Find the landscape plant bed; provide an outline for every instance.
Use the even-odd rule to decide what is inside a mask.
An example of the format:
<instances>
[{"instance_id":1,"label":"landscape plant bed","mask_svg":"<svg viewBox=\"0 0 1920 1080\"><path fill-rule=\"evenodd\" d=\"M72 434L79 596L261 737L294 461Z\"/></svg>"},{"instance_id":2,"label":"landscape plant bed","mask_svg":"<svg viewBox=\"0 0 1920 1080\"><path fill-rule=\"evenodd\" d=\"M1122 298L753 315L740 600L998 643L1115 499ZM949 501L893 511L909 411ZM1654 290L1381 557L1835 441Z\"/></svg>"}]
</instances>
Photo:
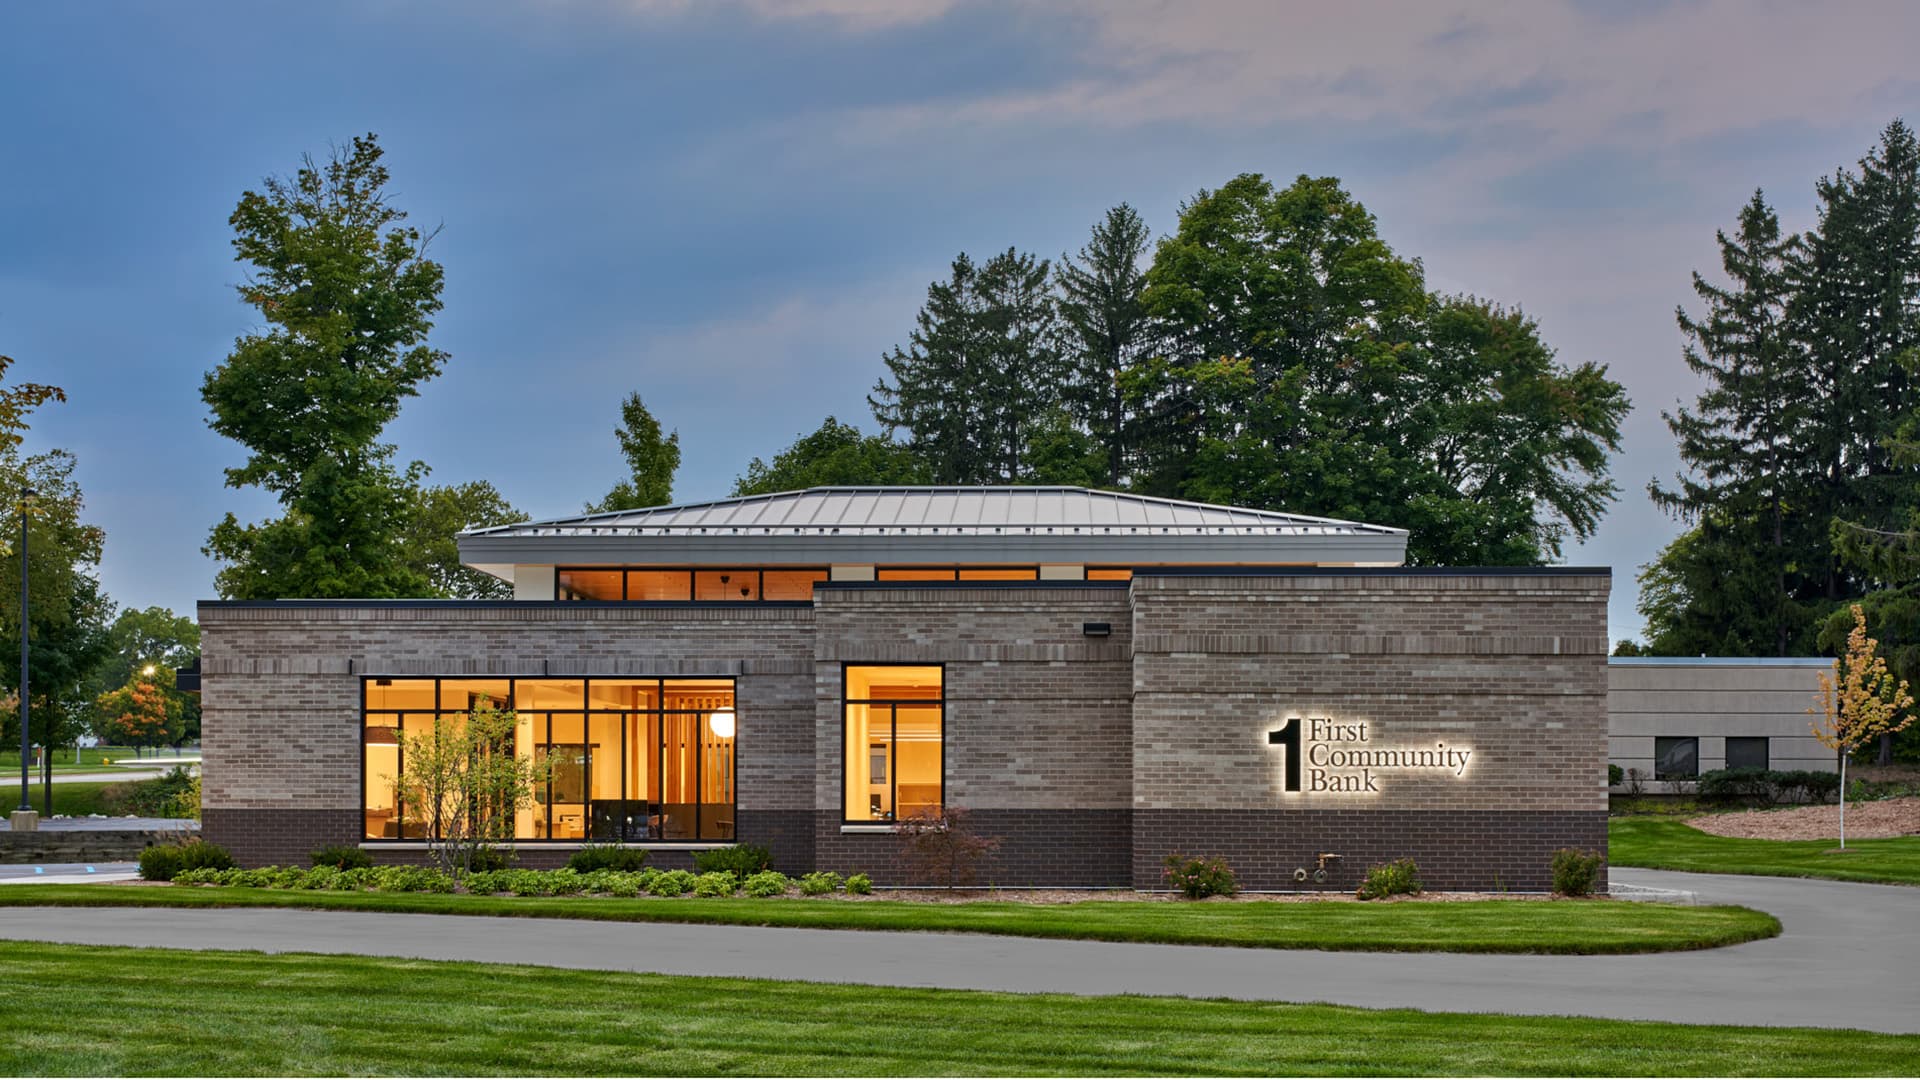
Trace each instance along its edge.
<instances>
[{"instance_id":1,"label":"landscape plant bed","mask_svg":"<svg viewBox=\"0 0 1920 1080\"><path fill-rule=\"evenodd\" d=\"M0 890L0 906L176 907L209 908L267 907L856 930L955 932L1127 942L1351 951L1580 954L1643 953L1711 948L1775 936L1780 923L1765 913L1734 906L1683 906L1615 901L1516 903L1498 900L1404 901L1393 903L1147 903L1114 899L1038 904L991 900L933 903L887 898L857 903L810 898L690 898L559 896L527 897L424 893L302 891L238 887L120 887L96 885L33 885Z\"/></svg>"},{"instance_id":2,"label":"landscape plant bed","mask_svg":"<svg viewBox=\"0 0 1920 1080\"><path fill-rule=\"evenodd\" d=\"M1750 839L1711 835L1680 821L1645 818L1616 818L1609 821L1610 860L1613 865L1693 872L1798 877L1920 886L1920 836L1854 840L1850 835L1846 851L1837 851L1834 839L1786 840Z\"/></svg>"},{"instance_id":3,"label":"landscape plant bed","mask_svg":"<svg viewBox=\"0 0 1920 1080\"><path fill-rule=\"evenodd\" d=\"M1920 1072L1920 1037L1829 1029L1687 1025L1562 1017L1528 1017L1140 996L1075 997L640 974L379 958L0 943L0 965L34 992L15 996L0 1049L0 1072L9 1075L1292 1075L1912 1075ZM405 1002L405 1008L369 1008L377 1002Z\"/></svg>"},{"instance_id":4,"label":"landscape plant bed","mask_svg":"<svg viewBox=\"0 0 1920 1080\"><path fill-rule=\"evenodd\" d=\"M1840 821L1840 805L1820 805L1771 808L1702 815L1686 819L1686 824L1703 832L1722 837L1773 840L1838 840ZM1920 796L1851 803L1846 807L1846 827L1849 841L1920 835Z\"/></svg>"}]
</instances>

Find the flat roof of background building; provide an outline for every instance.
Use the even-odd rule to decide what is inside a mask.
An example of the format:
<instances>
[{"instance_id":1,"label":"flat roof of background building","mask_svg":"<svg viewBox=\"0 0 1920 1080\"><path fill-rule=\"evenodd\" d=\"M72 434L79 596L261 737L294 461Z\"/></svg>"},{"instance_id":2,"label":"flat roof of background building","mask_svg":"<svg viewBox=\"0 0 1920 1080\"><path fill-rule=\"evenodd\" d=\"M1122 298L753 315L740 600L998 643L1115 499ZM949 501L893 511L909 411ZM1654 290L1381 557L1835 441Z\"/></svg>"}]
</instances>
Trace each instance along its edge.
<instances>
[{"instance_id":1,"label":"flat roof of background building","mask_svg":"<svg viewBox=\"0 0 1920 1080\"><path fill-rule=\"evenodd\" d=\"M1832 666L1834 659L1826 657L1608 657L1609 665L1638 666Z\"/></svg>"},{"instance_id":2,"label":"flat roof of background building","mask_svg":"<svg viewBox=\"0 0 1920 1080\"><path fill-rule=\"evenodd\" d=\"M980 562L1165 563L1191 562L1212 564L1337 563L1396 565L1405 560L1406 530L1328 518L1062 486L839 486L567 517L469 530L457 538L463 563L496 573L515 564L635 564Z\"/></svg>"}]
</instances>

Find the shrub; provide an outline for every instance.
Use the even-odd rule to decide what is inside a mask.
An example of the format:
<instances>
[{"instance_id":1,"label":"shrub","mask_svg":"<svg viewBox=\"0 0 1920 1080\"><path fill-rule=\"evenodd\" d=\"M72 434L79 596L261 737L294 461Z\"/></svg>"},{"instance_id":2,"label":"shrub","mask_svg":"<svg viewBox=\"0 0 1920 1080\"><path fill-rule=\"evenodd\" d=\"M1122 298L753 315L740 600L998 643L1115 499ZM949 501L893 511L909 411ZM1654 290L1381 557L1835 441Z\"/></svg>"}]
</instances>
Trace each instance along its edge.
<instances>
[{"instance_id":1,"label":"shrub","mask_svg":"<svg viewBox=\"0 0 1920 1080\"><path fill-rule=\"evenodd\" d=\"M504 873L503 885L506 891L516 896L545 896L553 894L554 884L549 874L535 870L511 870Z\"/></svg>"},{"instance_id":2,"label":"shrub","mask_svg":"<svg viewBox=\"0 0 1920 1080\"><path fill-rule=\"evenodd\" d=\"M1620 785L1624 779L1624 770L1619 766L1611 763L1607 766L1608 774L1608 784L1610 787Z\"/></svg>"},{"instance_id":3,"label":"shrub","mask_svg":"<svg viewBox=\"0 0 1920 1080\"><path fill-rule=\"evenodd\" d=\"M770 868L771 856L769 849L759 845L736 845L727 847L695 852L694 859L696 870L701 873L720 872L730 872L742 879Z\"/></svg>"},{"instance_id":4,"label":"shrub","mask_svg":"<svg viewBox=\"0 0 1920 1080\"><path fill-rule=\"evenodd\" d=\"M177 765L159 778L113 784L102 790L101 797L112 814L151 817L188 816L179 812L181 801L189 792L197 789L196 778L187 766Z\"/></svg>"},{"instance_id":5,"label":"shrub","mask_svg":"<svg viewBox=\"0 0 1920 1080\"><path fill-rule=\"evenodd\" d=\"M972 832L970 812L963 807L947 806L936 812L910 817L897 823L894 831L900 842L902 862L911 880L949 889L971 884L982 861L999 847L1000 839L980 836Z\"/></svg>"},{"instance_id":6,"label":"shrub","mask_svg":"<svg viewBox=\"0 0 1920 1080\"><path fill-rule=\"evenodd\" d=\"M1217 856L1202 858L1173 853L1167 856L1164 862L1163 878L1173 888L1177 889L1190 899L1201 899L1216 895L1234 895L1238 889L1236 876L1224 860Z\"/></svg>"},{"instance_id":7,"label":"shrub","mask_svg":"<svg viewBox=\"0 0 1920 1080\"><path fill-rule=\"evenodd\" d=\"M615 897L628 898L638 896L642 891L639 881L641 875L637 873L613 870L602 870L586 876L585 883L587 892L605 893Z\"/></svg>"},{"instance_id":8,"label":"shrub","mask_svg":"<svg viewBox=\"0 0 1920 1080\"><path fill-rule=\"evenodd\" d=\"M726 871L710 871L698 875L695 880L693 890L694 894L699 897L731 897L737 889L739 880L733 873Z\"/></svg>"},{"instance_id":9,"label":"shrub","mask_svg":"<svg viewBox=\"0 0 1920 1080\"><path fill-rule=\"evenodd\" d=\"M304 874L292 887L303 890L323 890L331 888L334 879L342 872L332 867L315 867Z\"/></svg>"},{"instance_id":10,"label":"shrub","mask_svg":"<svg viewBox=\"0 0 1920 1080\"><path fill-rule=\"evenodd\" d=\"M1367 871L1365 877L1356 894L1360 900L1376 899L1394 895L1418 895L1422 890L1415 861L1409 858L1371 866Z\"/></svg>"},{"instance_id":11,"label":"shrub","mask_svg":"<svg viewBox=\"0 0 1920 1080\"><path fill-rule=\"evenodd\" d=\"M843 882L840 874L829 871L816 871L803 875L799 880L799 889L805 895L820 895L832 893L839 889Z\"/></svg>"},{"instance_id":12,"label":"shrub","mask_svg":"<svg viewBox=\"0 0 1920 1080\"><path fill-rule=\"evenodd\" d=\"M177 871L171 879L174 884L183 885L216 885L225 883L220 877L226 872L207 868L187 871ZM145 869L143 865L142 872L145 877Z\"/></svg>"},{"instance_id":13,"label":"shrub","mask_svg":"<svg viewBox=\"0 0 1920 1080\"><path fill-rule=\"evenodd\" d=\"M1696 793L1703 801L1720 806L1740 804L1771 805L1778 795L1778 781L1781 774L1756 767L1739 767L1707 771L1699 776Z\"/></svg>"},{"instance_id":14,"label":"shrub","mask_svg":"<svg viewBox=\"0 0 1920 1080\"><path fill-rule=\"evenodd\" d=\"M470 893L481 895L491 895L506 891L508 876L514 871L483 871L465 876L463 884Z\"/></svg>"},{"instance_id":15,"label":"shrub","mask_svg":"<svg viewBox=\"0 0 1920 1080\"><path fill-rule=\"evenodd\" d=\"M336 844L319 848L310 854L311 866L330 866L343 870L373 866L373 860L370 854L362 848L354 845L340 845Z\"/></svg>"},{"instance_id":16,"label":"shrub","mask_svg":"<svg viewBox=\"0 0 1920 1080\"><path fill-rule=\"evenodd\" d=\"M1604 859L1600 852L1566 848L1562 848L1553 853L1551 864L1553 891L1569 897L1579 897L1591 895Z\"/></svg>"},{"instance_id":17,"label":"shrub","mask_svg":"<svg viewBox=\"0 0 1920 1080\"><path fill-rule=\"evenodd\" d=\"M742 884L742 889L747 895L755 897L767 897L784 895L791 883L785 874L768 870L749 876Z\"/></svg>"},{"instance_id":18,"label":"shrub","mask_svg":"<svg viewBox=\"0 0 1920 1080\"><path fill-rule=\"evenodd\" d=\"M575 851L570 857L567 864L570 869L583 874L604 870L632 872L641 870L645 865L648 854L645 849L624 847L612 845L591 845Z\"/></svg>"},{"instance_id":19,"label":"shrub","mask_svg":"<svg viewBox=\"0 0 1920 1080\"><path fill-rule=\"evenodd\" d=\"M695 886L696 876L688 870L675 869L658 873L647 889L651 895L665 897L681 896L692 890Z\"/></svg>"},{"instance_id":20,"label":"shrub","mask_svg":"<svg viewBox=\"0 0 1920 1080\"><path fill-rule=\"evenodd\" d=\"M436 893L449 893L453 891L454 883L453 879L436 868L411 865L378 867L371 876L369 887L391 892Z\"/></svg>"},{"instance_id":21,"label":"shrub","mask_svg":"<svg viewBox=\"0 0 1920 1080\"><path fill-rule=\"evenodd\" d=\"M512 847L484 845L475 848L472 852L471 862L468 868L468 872L478 872L499 871L512 869L517 862L517 856Z\"/></svg>"},{"instance_id":22,"label":"shrub","mask_svg":"<svg viewBox=\"0 0 1920 1080\"><path fill-rule=\"evenodd\" d=\"M183 868L179 845L153 845L142 851L139 861L139 874L144 880L159 881L174 881Z\"/></svg>"},{"instance_id":23,"label":"shrub","mask_svg":"<svg viewBox=\"0 0 1920 1080\"><path fill-rule=\"evenodd\" d=\"M869 875L862 873L857 873L848 876L845 881L845 889L849 894L870 895L874 889Z\"/></svg>"}]
</instances>

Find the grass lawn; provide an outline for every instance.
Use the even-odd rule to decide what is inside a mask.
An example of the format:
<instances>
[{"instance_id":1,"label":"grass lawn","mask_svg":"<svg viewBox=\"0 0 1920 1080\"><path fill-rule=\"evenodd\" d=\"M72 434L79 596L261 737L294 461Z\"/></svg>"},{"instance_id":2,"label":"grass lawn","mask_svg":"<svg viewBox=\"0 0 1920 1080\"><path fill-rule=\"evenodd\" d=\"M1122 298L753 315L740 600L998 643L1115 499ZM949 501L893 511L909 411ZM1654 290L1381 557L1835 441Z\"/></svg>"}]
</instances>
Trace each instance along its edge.
<instances>
[{"instance_id":1,"label":"grass lawn","mask_svg":"<svg viewBox=\"0 0 1920 1080\"><path fill-rule=\"evenodd\" d=\"M1708 948L1775 936L1780 926L1771 915L1731 906L1687 907L1614 901L1527 902L1523 901L1348 903L1172 903L1101 901L1048 905L985 901L951 904L880 900L510 897L363 892L315 892L228 887L71 885L33 885L0 889L0 906L74 905L87 906L280 907L865 930L974 932L1019 936L1181 944L1337 950L1587 954L1633 953Z\"/></svg>"},{"instance_id":2,"label":"grass lawn","mask_svg":"<svg viewBox=\"0 0 1920 1080\"><path fill-rule=\"evenodd\" d=\"M1170 998L1063 996L885 988L299 954L215 953L3 943L0 960L12 981L33 990L10 998L0 1075L335 1075L339 1074L920 1075L1152 1074L1465 1075L1912 1075L1920 1072L1920 1037L1809 1029L1696 1026L1570 1018L1532 1018Z\"/></svg>"},{"instance_id":3,"label":"grass lawn","mask_svg":"<svg viewBox=\"0 0 1920 1080\"><path fill-rule=\"evenodd\" d=\"M1832 840L1785 841L1727 838L1704 833L1681 822L1648 817L1622 817L1609 820L1609 858L1611 865L1698 872L1820 878L1851 881L1920 884L1920 836L1849 841L1845 854L1831 853L1837 844Z\"/></svg>"}]
</instances>

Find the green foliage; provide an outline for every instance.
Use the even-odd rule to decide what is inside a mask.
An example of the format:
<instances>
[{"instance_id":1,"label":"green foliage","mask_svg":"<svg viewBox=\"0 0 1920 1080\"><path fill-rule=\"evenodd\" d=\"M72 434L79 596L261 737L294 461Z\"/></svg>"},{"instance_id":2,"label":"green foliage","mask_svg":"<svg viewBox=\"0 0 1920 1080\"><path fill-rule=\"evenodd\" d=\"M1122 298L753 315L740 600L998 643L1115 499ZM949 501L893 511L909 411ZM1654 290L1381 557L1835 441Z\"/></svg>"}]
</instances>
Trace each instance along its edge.
<instances>
[{"instance_id":1,"label":"green foliage","mask_svg":"<svg viewBox=\"0 0 1920 1080\"><path fill-rule=\"evenodd\" d=\"M740 879L733 873L726 871L713 871L700 873L694 881L693 892L697 897L730 897L738 890Z\"/></svg>"},{"instance_id":2,"label":"green foliage","mask_svg":"<svg viewBox=\"0 0 1920 1080\"><path fill-rule=\"evenodd\" d=\"M551 764L512 753L516 724L514 712L478 706L463 714L435 713L430 727L418 732L400 733L402 770L397 784L410 819L422 824L430 854L446 873L456 876L477 870L495 869L486 854L512 841L516 813L532 805L536 787L544 781Z\"/></svg>"},{"instance_id":3,"label":"green foliage","mask_svg":"<svg viewBox=\"0 0 1920 1080\"><path fill-rule=\"evenodd\" d=\"M750 461L744 474L737 479L732 494L741 496L797 490L819 486L924 484L931 480L931 471L909 448L882 435L865 435L857 428L829 416L816 431L798 436L793 444L776 455L770 464L757 457Z\"/></svg>"},{"instance_id":4,"label":"green foliage","mask_svg":"<svg viewBox=\"0 0 1920 1080\"><path fill-rule=\"evenodd\" d=\"M1035 428L1062 406L1069 365L1061 348L1059 312L1050 287L1050 263L1011 248L977 266L964 252L953 261L948 279L932 283L906 350L897 346L883 358L887 371L868 399L876 417L890 432L904 432L907 444L939 484L1029 483L1033 478L1027 450Z\"/></svg>"},{"instance_id":5,"label":"green foliage","mask_svg":"<svg viewBox=\"0 0 1920 1080\"><path fill-rule=\"evenodd\" d=\"M583 874L601 870L638 871L644 868L649 855L644 848L633 848L614 845L589 845L574 852L568 859L568 867Z\"/></svg>"},{"instance_id":6,"label":"green foliage","mask_svg":"<svg viewBox=\"0 0 1920 1080\"><path fill-rule=\"evenodd\" d=\"M1356 893L1358 899L1365 900L1377 899L1395 895L1418 895L1423 891L1414 859L1406 858L1370 866Z\"/></svg>"},{"instance_id":7,"label":"green foliage","mask_svg":"<svg viewBox=\"0 0 1920 1080\"><path fill-rule=\"evenodd\" d=\"M1838 793L1840 778L1836 772L1819 770L1770 770L1748 767L1706 771L1697 779L1696 790L1700 801L1709 806L1747 805L1770 806L1776 803L1826 803Z\"/></svg>"},{"instance_id":8,"label":"green foliage","mask_svg":"<svg viewBox=\"0 0 1920 1080\"><path fill-rule=\"evenodd\" d=\"M1563 848L1553 852L1551 863L1552 888L1555 893L1570 897L1582 897L1591 895L1605 857L1602 852Z\"/></svg>"},{"instance_id":9,"label":"green foliage","mask_svg":"<svg viewBox=\"0 0 1920 1080\"><path fill-rule=\"evenodd\" d=\"M517 857L513 847L502 844L484 844L475 848L471 853L470 869L476 872L511 870L517 863Z\"/></svg>"},{"instance_id":10,"label":"green foliage","mask_svg":"<svg viewBox=\"0 0 1920 1080\"><path fill-rule=\"evenodd\" d=\"M1129 477L1135 418L1127 398L1125 376L1158 342L1158 327L1144 304L1145 275L1140 266L1150 246L1150 230L1133 208L1124 203L1108 211L1076 258L1063 254L1056 272L1060 313L1069 341L1073 377L1066 387L1065 404L1079 425L1066 433L1085 432L1093 450L1091 476L1084 480L1055 479L1061 483L1085 482L1088 486L1120 487ZM1055 432L1051 446L1035 446L1035 456L1056 459L1048 470L1058 477L1063 470L1058 461L1088 458L1063 444L1064 434Z\"/></svg>"},{"instance_id":11,"label":"green foliage","mask_svg":"<svg viewBox=\"0 0 1920 1080\"><path fill-rule=\"evenodd\" d=\"M849 894L862 895L870 895L873 891L873 885L869 875L862 873L856 873L848 876L845 881L845 889Z\"/></svg>"},{"instance_id":12,"label":"green foliage","mask_svg":"<svg viewBox=\"0 0 1920 1080\"><path fill-rule=\"evenodd\" d=\"M670 504L673 482L681 457L677 431L663 437L661 426L644 405L638 392L629 394L622 404L622 424L614 432L630 474L629 478L619 481L601 502L587 504L587 512L608 512Z\"/></svg>"},{"instance_id":13,"label":"green foliage","mask_svg":"<svg viewBox=\"0 0 1920 1080\"><path fill-rule=\"evenodd\" d=\"M762 871L746 878L742 884L742 891L752 897L769 897L782 895L787 891L791 884L786 875L775 871Z\"/></svg>"},{"instance_id":14,"label":"green foliage","mask_svg":"<svg viewBox=\"0 0 1920 1080\"><path fill-rule=\"evenodd\" d=\"M1610 763L1607 767L1608 785L1613 786L1621 784L1624 780L1624 770L1619 766Z\"/></svg>"},{"instance_id":15,"label":"green foliage","mask_svg":"<svg viewBox=\"0 0 1920 1080\"><path fill-rule=\"evenodd\" d=\"M678 869L659 872L648 885L648 891L651 895L664 897L681 896L692 890L696 883L696 875L689 871Z\"/></svg>"},{"instance_id":16,"label":"green foliage","mask_svg":"<svg viewBox=\"0 0 1920 1080\"><path fill-rule=\"evenodd\" d=\"M833 893L842 887L843 879L838 873L829 871L813 871L802 876L798 882L799 891L805 895L821 895Z\"/></svg>"},{"instance_id":17,"label":"green foliage","mask_svg":"<svg viewBox=\"0 0 1920 1080\"><path fill-rule=\"evenodd\" d=\"M226 564L216 577L216 589L227 598L415 596L429 587L403 545L410 500L409 483L391 466L392 447L377 441L406 398L441 371L448 357L425 342L442 303L443 268L424 254L431 236L409 226L386 190L389 176L375 135L358 136L322 165L307 157L292 178L268 177L261 192L245 192L230 218L236 259L250 268L238 291L267 330L238 338L228 358L205 377L202 389L213 430L246 446L247 461L226 473L229 487L261 487L279 499L284 515L261 524L243 525L230 513L211 531L206 552Z\"/></svg>"},{"instance_id":18,"label":"green foliage","mask_svg":"<svg viewBox=\"0 0 1920 1080\"><path fill-rule=\"evenodd\" d=\"M1201 858L1174 853L1167 856L1164 861L1163 878L1170 887L1182 893L1189 899L1202 899L1217 895L1233 896L1238 890L1237 878L1223 858L1216 856Z\"/></svg>"},{"instance_id":19,"label":"green foliage","mask_svg":"<svg viewBox=\"0 0 1920 1080\"><path fill-rule=\"evenodd\" d=\"M365 849L356 845L334 844L319 848L310 853L311 865L316 866L329 866L343 870L370 867L374 865L372 857Z\"/></svg>"},{"instance_id":20,"label":"green foliage","mask_svg":"<svg viewBox=\"0 0 1920 1080\"><path fill-rule=\"evenodd\" d=\"M177 817L182 798L197 790L198 778L185 766L174 766L164 776L140 781L127 781L111 785L103 793L103 801L112 808L113 814L147 817Z\"/></svg>"},{"instance_id":21,"label":"green foliage","mask_svg":"<svg viewBox=\"0 0 1920 1080\"><path fill-rule=\"evenodd\" d=\"M222 870L234 867L233 860L223 847L201 840L195 839L178 845L156 845L143 850L139 862L140 877L147 880L170 881L182 871L210 869Z\"/></svg>"},{"instance_id":22,"label":"green foliage","mask_svg":"<svg viewBox=\"0 0 1920 1080\"><path fill-rule=\"evenodd\" d=\"M694 862L696 870L701 873L724 871L733 873L742 879L768 869L772 863L769 849L763 846L750 844L732 846L694 852Z\"/></svg>"},{"instance_id":23,"label":"green foliage","mask_svg":"<svg viewBox=\"0 0 1920 1080\"><path fill-rule=\"evenodd\" d=\"M463 530L527 521L528 515L512 506L492 484L484 480L452 485L414 486L409 498L409 508L402 531L404 549L413 569L426 580L425 595L461 599L512 599L513 585L490 574L467 567L460 562L455 536Z\"/></svg>"},{"instance_id":24,"label":"green foliage","mask_svg":"<svg viewBox=\"0 0 1920 1080\"><path fill-rule=\"evenodd\" d=\"M1249 173L1184 205L1177 232L1159 243L1144 295L1147 310L1162 322L1169 343L1166 359L1138 365L1127 377L1141 416L1137 486L1154 493L1374 522L1411 529L1407 560L1414 564L1495 565L1542 563L1559 555L1567 541L1588 538L1615 492L1607 467L1628 405L1623 391L1597 364L1562 365L1525 315L1478 299L1430 295L1418 263L1398 256L1379 238L1373 217L1332 178L1300 178L1284 191Z\"/></svg>"}]
</instances>

